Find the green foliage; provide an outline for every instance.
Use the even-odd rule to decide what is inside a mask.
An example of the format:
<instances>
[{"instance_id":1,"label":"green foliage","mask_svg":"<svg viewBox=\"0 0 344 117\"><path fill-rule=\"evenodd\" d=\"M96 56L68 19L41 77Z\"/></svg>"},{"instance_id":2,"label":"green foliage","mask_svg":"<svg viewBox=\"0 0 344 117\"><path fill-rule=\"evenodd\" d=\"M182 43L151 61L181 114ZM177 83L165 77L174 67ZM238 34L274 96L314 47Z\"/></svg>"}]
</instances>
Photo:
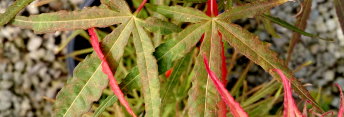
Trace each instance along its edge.
<instances>
[{"instance_id":1,"label":"green foliage","mask_svg":"<svg viewBox=\"0 0 344 117\"><path fill-rule=\"evenodd\" d=\"M149 117L172 116L190 116L194 117L213 116L218 116L220 96L208 75L203 62L203 55L208 57L210 69L221 79L222 75L221 41L226 42L238 52L252 61L245 70L232 91L250 116L267 116L269 111L280 97L279 83L275 81L263 85L251 95L246 95L245 77L250 67L254 63L260 66L278 81L280 77L271 69L280 69L289 78L294 89L303 99L308 101L321 112L321 109L313 98L297 79L293 77L292 72L277 55L274 51L270 50L268 44L262 41L254 34L232 22L238 19L254 17L263 13L274 7L284 3L289 0L270 0L257 1L243 5L236 0L220 0L225 12L216 17L210 17L200 10L205 0L184 0L175 2L156 0L146 5L145 15L132 14L128 5L124 0L101 0L103 7L94 7L72 12L62 11L35 15L27 17L17 16L12 23L17 26L31 29L38 33L43 33L68 30L85 29L93 27L106 27L115 25L114 30L103 39L100 44L113 72L120 68L119 64L125 53L127 44L133 44L135 48L129 55L136 60L136 66L131 69L124 79L116 79L121 81L120 86L125 94L132 95L132 90L137 90L141 95L144 104L138 103L133 109L137 114ZM107 77L101 70L101 62L94 52L75 68L73 77L62 89L57 96L55 104L55 116L61 117L70 116L81 116L90 110L92 104L99 99L108 83ZM266 21L271 21L287 27L291 30L307 36L316 37L312 34L307 33L289 24L271 16L265 15L259 17ZM117 100L116 96L110 95L104 100L100 100L100 105L93 115L98 116L108 107L114 104ZM172 68L173 70L171 77L167 78L161 75ZM130 100L134 98L128 98L130 102L140 102ZM185 7L194 5L195 7ZM196 46L199 42L200 47Z\"/></svg>"}]
</instances>

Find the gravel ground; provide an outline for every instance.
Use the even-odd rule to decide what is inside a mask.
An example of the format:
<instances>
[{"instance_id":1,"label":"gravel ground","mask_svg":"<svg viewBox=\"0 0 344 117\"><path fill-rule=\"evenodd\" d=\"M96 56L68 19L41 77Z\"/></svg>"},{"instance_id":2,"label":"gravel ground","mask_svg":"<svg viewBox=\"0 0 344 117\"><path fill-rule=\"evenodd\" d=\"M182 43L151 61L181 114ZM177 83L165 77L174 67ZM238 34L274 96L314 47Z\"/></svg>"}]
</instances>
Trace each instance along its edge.
<instances>
[{"instance_id":1,"label":"gravel ground","mask_svg":"<svg viewBox=\"0 0 344 117\"><path fill-rule=\"evenodd\" d=\"M19 28L8 25L0 28L0 117L7 116L37 116L41 117L50 116L52 109L52 104L49 99L54 98L59 89L62 87L68 76L64 59L60 59L66 51L56 54L54 52L61 40L66 38L67 32L61 32L39 35L34 34L31 30L23 30ZM335 42L328 42L316 39L312 39L307 37L302 37L302 42L295 47L290 67L294 68L308 61L314 62L309 66L296 73L296 75L302 82L314 84L308 88L313 90L319 87L323 87L325 94L330 95L334 93L337 95L332 85L333 83L337 83L344 87L344 37L339 25L332 0L313 0L313 5L310 19L308 22L306 31L319 35L326 38L332 38L336 40ZM273 38L265 32L258 33L261 39L265 41L272 42L272 48L281 54L281 58L285 58L285 55L292 32L274 24L281 38ZM79 4L82 0L72 0L71 3L66 0L59 1L39 8L30 6L22 13L23 15L36 14L43 12L50 12L63 9L70 9L71 4ZM272 15L284 19L290 23L296 22L294 16L299 3L295 2L290 2L272 10ZM250 84L259 84L266 81L271 77L256 65L251 68L247 79ZM238 61L231 78L238 78L248 60L242 57ZM12 0L0 0L0 13L5 11L6 7L11 4ZM334 107L338 107L338 95L332 102ZM249 20L249 22L254 24L254 20ZM260 29L256 31L262 32Z\"/></svg>"},{"instance_id":2,"label":"gravel ground","mask_svg":"<svg viewBox=\"0 0 344 117\"><path fill-rule=\"evenodd\" d=\"M60 58L65 55L65 51L56 54L55 51L62 40L66 38L68 32L59 32L40 35L33 34L33 31L21 29L10 25L5 26L0 28L0 106L0 117L45 117L50 116L53 110L52 107L52 103L51 99L54 99L57 93L63 86L68 76L65 63L65 59ZM33 5L34 3L28 6L21 14L24 15L29 15L45 12L50 12L65 9L71 9L71 4L65 0L60 0L38 8ZM4 12L6 7L14 1L12 0L0 0L0 13Z\"/></svg>"}]
</instances>

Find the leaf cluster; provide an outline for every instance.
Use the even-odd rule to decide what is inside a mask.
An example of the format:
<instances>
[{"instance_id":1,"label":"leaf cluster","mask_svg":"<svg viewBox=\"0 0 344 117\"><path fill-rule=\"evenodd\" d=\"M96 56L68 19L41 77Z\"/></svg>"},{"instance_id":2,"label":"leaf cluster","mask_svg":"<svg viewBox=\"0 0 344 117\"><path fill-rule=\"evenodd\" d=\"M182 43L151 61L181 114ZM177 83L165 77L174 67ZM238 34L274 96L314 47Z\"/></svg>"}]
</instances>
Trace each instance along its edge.
<instances>
[{"instance_id":1,"label":"leaf cluster","mask_svg":"<svg viewBox=\"0 0 344 117\"><path fill-rule=\"evenodd\" d=\"M147 18L142 19L143 15L132 13L127 3L123 0L101 0L102 6L88 8L71 12L63 11L51 13L45 13L28 17L18 16L12 21L13 25L34 30L37 33L45 33L70 30L85 29L96 27L116 26L114 30L105 36L100 43L103 52L109 62L114 73L120 69L119 65L127 46L133 44L135 49L136 65L121 81L120 85L127 95L142 95L142 97L138 96L134 99L144 102L133 104L135 113L149 117L172 116L190 116L194 117L217 116L221 99L215 87L211 82L203 62L203 54L209 61L209 67L219 78L223 80L221 62L221 42L227 43L239 53L245 56L271 74L275 80L257 87L254 92L247 92L247 86L243 86L245 75L252 64L248 65L239 83L235 85L232 91L248 114L252 116L263 116L270 115L269 111L278 100L280 93L279 75L270 70L279 69L290 79L292 86L299 96L308 101L318 110L322 111L309 93L293 75L293 73L277 55L274 51L270 50L268 44L260 40L257 36L232 22L239 19L258 17L265 18L261 14L265 13L272 8L289 1L287 0L261 0L243 4L229 0L219 0L224 12L215 17L207 16L198 6L205 2L204 0L180 0L176 2L171 2L176 4L169 6L170 2L164 2L153 0L146 4L143 12L148 13ZM94 52L89 55L75 68L72 79L70 79L58 94L56 98L54 116L69 117L81 116L90 110L93 103L99 100L108 84L107 76L101 71L101 62ZM107 107L116 103L117 98L113 95L107 95L106 99L100 100L100 107L95 111L94 116L98 116ZM167 78L162 74L173 68L171 76ZM193 4L197 4L195 8L189 6ZM237 6L232 6L235 2Z\"/></svg>"}]
</instances>

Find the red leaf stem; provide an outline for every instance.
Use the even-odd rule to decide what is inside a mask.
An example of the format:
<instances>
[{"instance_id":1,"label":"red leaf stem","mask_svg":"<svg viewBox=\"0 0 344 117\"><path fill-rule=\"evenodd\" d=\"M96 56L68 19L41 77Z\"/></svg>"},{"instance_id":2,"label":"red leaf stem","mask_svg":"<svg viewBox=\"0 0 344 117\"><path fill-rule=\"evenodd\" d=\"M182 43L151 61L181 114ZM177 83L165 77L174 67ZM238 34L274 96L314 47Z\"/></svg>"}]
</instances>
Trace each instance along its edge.
<instances>
[{"instance_id":1,"label":"red leaf stem","mask_svg":"<svg viewBox=\"0 0 344 117\"><path fill-rule=\"evenodd\" d=\"M272 69L275 71L279 74L282 80L282 81L284 88L284 111L283 113L284 117L303 117L303 116L299 110L298 109L296 105L292 96L292 92L291 85L289 81L286 76L285 76L281 70L277 69Z\"/></svg>"},{"instance_id":2,"label":"red leaf stem","mask_svg":"<svg viewBox=\"0 0 344 117\"><path fill-rule=\"evenodd\" d=\"M138 14L142 9L147 1L148 0L143 0L135 12L135 14Z\"/></svg>"},{"instance_id":3,"label":"red leaf stem","mask_svg":"<svg viewBox=\"0 0 344 117\"><path fill-rule=\"evenodd\" d=\"M224 52L224 47L222 39L222 36L220 32L218 32L219 37L220 37L221 49L221 68L222 74L221 76L223 85L226 86L227 82L227 75L226 60ZM211 17L214 17L218 15L218 6L216 2L216 0L208 0L207 3L207 10L206 14ZM218 103L219 111L218 110L219 117L226 117L226 113L228 112L226 107L225 104L221 104L224 103L221 101ZM201 40L202 41L203 39L203 35Z\"/></svg>"},{"instance_id":4,"label":"red leaf stem","mask_svg":"<svg viewBox=\"0 0 344 117\"><path fill-rule=\"evenodd\" d=\"M340 94L340 107L338 113L338 117L343 117L344 109L344 97L341 86L336 83L335 85L338 87Z\"/></svg>"},{"instance_id":5,"label":"red leaf stem","mask_svg":"<svg viewBox=\"0 0 344 117\"><path fill-rule=\"evenodd\" d=\"M208 61L205 55L203 55L203 58L206 69L208 73L208 74L215 85L215 86L217 90L220 94L222 99L227 105L230 109L231 112L234 117L248 117L247 113L245 112L238 102L237 103L234 99L226 89L222 83L218 79L215 74L211 71L209 66Z\"/></svg>"},{"instance_id":6,"label":"red leaf stem","mask_svg":"<svg viewBox=\"0 0 344 117\"><path fill-rule=\"evenodd\" d=\"M131 116L136 117L135 113L133 112L125 98L124 95L119 87L117 82L114 77L114 75L111 70L107 61L102 51L101 50L97 35L94 28L89 28L88 30L90 37L91 44L94 49L94 50L102 62L101 64L102 66L102 70L108 77L110 86L112 90L119 100L120 102L126 109Z\"/></svg>"}]
</instances>

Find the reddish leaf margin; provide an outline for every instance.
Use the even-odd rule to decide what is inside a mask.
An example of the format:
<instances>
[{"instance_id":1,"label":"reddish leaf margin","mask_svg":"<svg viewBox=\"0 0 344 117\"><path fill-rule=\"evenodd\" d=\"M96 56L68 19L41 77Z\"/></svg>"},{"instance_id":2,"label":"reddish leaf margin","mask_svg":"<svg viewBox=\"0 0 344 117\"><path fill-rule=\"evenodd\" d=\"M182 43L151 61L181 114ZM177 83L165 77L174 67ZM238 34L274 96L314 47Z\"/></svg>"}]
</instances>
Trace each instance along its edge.
<instances>
[{"instance_id":1,"label":"reddish leaf margin","mask_svg":"<svg viewBox=\"0 0 344 117\"><path fill-rule=\"evenodd\" d=\"M95 28L89 28L88 30L90 37L91 44L94 50L102 62L101 64L102 66L102 70L108 77L110 86L112 90L119 100L121 104L125 107L129 114L133 117L137 117L133 111L130 107L129 104L126 100L124 96L124 95L119 87L117 82L115 79L114 75L111 70L107 61L102 51L101 50L97 35L95 31Z\"/></svg>"}]
</instances>

